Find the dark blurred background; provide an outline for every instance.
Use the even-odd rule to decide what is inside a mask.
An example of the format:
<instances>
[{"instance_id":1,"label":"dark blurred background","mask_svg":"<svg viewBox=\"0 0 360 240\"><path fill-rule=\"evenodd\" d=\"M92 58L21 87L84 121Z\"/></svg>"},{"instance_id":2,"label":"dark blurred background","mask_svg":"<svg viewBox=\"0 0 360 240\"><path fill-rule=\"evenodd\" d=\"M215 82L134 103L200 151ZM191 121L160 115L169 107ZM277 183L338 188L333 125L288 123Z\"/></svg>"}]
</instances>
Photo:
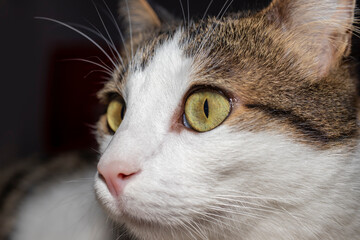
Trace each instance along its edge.
<instances>
[{"instance_id":1,"label":"dark blurred background","mask_svg":"<svg viewBox=\"0 0 360 240\"><path fill-rule=\"evenodd\" d=\"M77 149L95 149L96 145L92 133L92 128L100 114L104 112L104 108L97 103L96 94L105 80L105 74L96 71L99 67L79 61L70 61L69 59L80 58L95 61L99 58L103 61L108 62L102 53L87 40L75 32L57 24L42 20L33 19L37 16L53 18L64 22L81 24L92 28L92 24L106 34L92 1L87 0L0 0L0 67L1 73L0 98L0 165L28 156L45 156ZM94 0L107 26L114 41L120 45L120 39L107 9L102 0ZM268 4L271 0L235 0L228 11L243 9L260 9ZM178 17L182 19L182 10L179 0L156 0L156 2ZM190 0L190 16L202 16L210 1ZM214 0L209 10L210 14L217 15L224 4L227 0ZM105 0L112 12L116 16L118 0ZM353 50L353 57L359 57L359 39L355 39ZM107 48L106 44L95 36L91 35L102 47ZM187 0L181 0L187 15Z\"/></svg>"}]
</instances>

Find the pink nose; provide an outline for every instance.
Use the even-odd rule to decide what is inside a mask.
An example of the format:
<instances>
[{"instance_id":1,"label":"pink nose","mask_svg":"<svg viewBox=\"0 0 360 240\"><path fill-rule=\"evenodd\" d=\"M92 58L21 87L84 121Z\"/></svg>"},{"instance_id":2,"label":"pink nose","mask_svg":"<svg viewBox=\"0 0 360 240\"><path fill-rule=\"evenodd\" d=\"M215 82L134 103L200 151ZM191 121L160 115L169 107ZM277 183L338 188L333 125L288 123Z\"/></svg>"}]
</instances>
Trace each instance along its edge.
<instances>
[{"instance_id":1,"label":"pink nose","mask_svg":"<svg viewBox=\"0 0 360 240\"><path fill-rule=\"evenodd\" d=\"M110 192L113 196L118 196L122 193L125 186L130 180L134 176L138 173L139 173L139 170L135 170L131 167L126 167L116 162L112 162L108 164L98 164L98 171L100 178L104 179L108 188Z\"/></svg>"}]
</instances>

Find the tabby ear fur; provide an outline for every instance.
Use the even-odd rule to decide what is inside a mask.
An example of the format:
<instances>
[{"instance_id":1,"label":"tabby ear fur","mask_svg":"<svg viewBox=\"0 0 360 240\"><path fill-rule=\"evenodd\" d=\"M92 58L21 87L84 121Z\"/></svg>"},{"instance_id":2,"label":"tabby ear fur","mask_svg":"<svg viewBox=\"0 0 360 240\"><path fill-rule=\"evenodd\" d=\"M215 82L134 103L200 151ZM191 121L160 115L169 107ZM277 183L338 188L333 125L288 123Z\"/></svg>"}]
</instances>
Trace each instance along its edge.
<instances>
[{"instance_id":1,"label":"tabby ear fur","mask_svg":"<svg viewBox=\"0 0 360 240\"><path fill-rule=\"evenodd\" d=\"M161 26L161 22L158 16L150 5L146 0L120 0L119 5L119 15L121 19L123 29L128 37L130 38L130 35L136 35L147 31L151 31Z\"/></svg>"},{"instance_id":2,"label":"tabby ear fur","mask_svg":"<svg viewBox=\"0 0 360 240\"><path fill-rule=\"evenodd\" d=\"M353 28L355 5L355 0L273 0L269 7L262 12L268 20L273 23L290 37L293 44L290 49L294 49L312 61L310 70L318 77L323 77L327 75L329 71L338 65L343 57L349 56L351 44L351 39Z\"/></svg>"}]
</instances>

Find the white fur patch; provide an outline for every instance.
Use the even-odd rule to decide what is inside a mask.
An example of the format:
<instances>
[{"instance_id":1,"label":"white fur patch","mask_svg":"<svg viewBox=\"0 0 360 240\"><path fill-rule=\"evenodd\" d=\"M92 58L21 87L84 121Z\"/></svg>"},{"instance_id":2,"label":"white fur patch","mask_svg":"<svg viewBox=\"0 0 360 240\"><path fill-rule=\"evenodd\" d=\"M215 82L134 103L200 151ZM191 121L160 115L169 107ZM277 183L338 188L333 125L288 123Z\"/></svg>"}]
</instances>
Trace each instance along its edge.
<instances>
[{"instance_id":1,"label":"white fur patch","mask_svg":"<svg viewBox=\"0 0 360 240\"><path fill-rule=\"evenodd\" d=\"M134 158L138 151L142 155L149 155L162 142L170 127L170 119L181 102L183 96L188 89L189 85L189 77L191 68L192 60L185 57L182 51L179 47L179 43L181 32L178 32L174 37L174 39L165 43L157 49L153 59L143 71L139 71L131 72L126 82L125 92L122 94L126 103L126 115L115 135L112 139L110 146L108 141L101 142L101 150L109 148L106 154L111 154L114 156L108 158L114 159L117 155L124 159ZM145 145L152 145L154 148L142 148L143 141ZM127 148L132 151L124 152ZM104 156L102 161L107 161ZM140 149L135 149L137 145ZM137 57L135 56L135 63Z\"/></svg>"},{"instance_id":2,"label":"white fur patch","mask_svg":"<svg viewBox=\"0 0 360 240\"><path fill-rule=\"evenodd\" d=\"M112 230L107 225L107 218L103 213L95 199L92 178L95 174L93 170L86 171L74 176L70 176L64 179L54 182L50 182L38 187L32 195L25 199L23 204L19 208L17 219L17 227L11 239L14 240L68 240L72 239L77 240L101 240L111 239Z\"/></svg>"}]
</instances>

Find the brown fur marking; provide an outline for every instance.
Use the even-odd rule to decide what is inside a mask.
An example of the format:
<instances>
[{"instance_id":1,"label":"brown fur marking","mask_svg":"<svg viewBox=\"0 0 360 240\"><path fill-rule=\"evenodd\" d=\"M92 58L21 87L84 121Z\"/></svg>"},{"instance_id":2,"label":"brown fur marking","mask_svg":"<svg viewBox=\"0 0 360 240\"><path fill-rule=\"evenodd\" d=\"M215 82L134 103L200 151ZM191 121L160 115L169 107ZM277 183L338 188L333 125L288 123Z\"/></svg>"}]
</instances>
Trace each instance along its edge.
<instances>
[{"instance_id":1,"label":"brown fur marking","mask_svg":"<svg viewBox=\"0 0 360 240\"><path fill-rule=\"evenodd\" d=\"M193 68L197 70L193 75L194 85L205 86L213 86L231 93L238 103L227 120L222 124L228 124L237 128L254 131L278 130L292 135L300 141L323 147L344 144L358 137L359 129L357 122L358 106L356 81L351 71L352 65L348 59L352 18L351 11L344 23L324 28L324 34L319 34L319 22L311 19L307 20L301 17L312 15L308 11L316 11L317 7L308 5L298 6L303 0L295 1L275 1L267 8L256 14L239 13L230 15L220 20L211 18L195 23L188 29L184 28L181 44L185 54L195 59ZM172 37L179 25L161 25L153 28L152 32L133 34L133 49L141 47L137 54L137 62L131 69L144 68L151 59L157 47ZM108 83L100 95L104 96L104 93L117 92L113 88L116 84L125 85L126 79L117 74L113 80ZM325 52L316 44L307 44L312 41L321 41L328 36L330 52ZM342 16L341 11L337 9L325 24ZM323 62L318 60L322 53L325 58L331 56L331 60ZM305 29L315 26L314 33ZM131 71L127 65L124 75ZM126 47L130 52L130 44L126 43ZM321 6L319 10L327 12ZM349 4L354 1L346 0ZM315 21L315 25L308 24ZM297 7L297 12L292 11ZM180 115L184 109L180 109Z\"/></svg>"}]
</instances>

